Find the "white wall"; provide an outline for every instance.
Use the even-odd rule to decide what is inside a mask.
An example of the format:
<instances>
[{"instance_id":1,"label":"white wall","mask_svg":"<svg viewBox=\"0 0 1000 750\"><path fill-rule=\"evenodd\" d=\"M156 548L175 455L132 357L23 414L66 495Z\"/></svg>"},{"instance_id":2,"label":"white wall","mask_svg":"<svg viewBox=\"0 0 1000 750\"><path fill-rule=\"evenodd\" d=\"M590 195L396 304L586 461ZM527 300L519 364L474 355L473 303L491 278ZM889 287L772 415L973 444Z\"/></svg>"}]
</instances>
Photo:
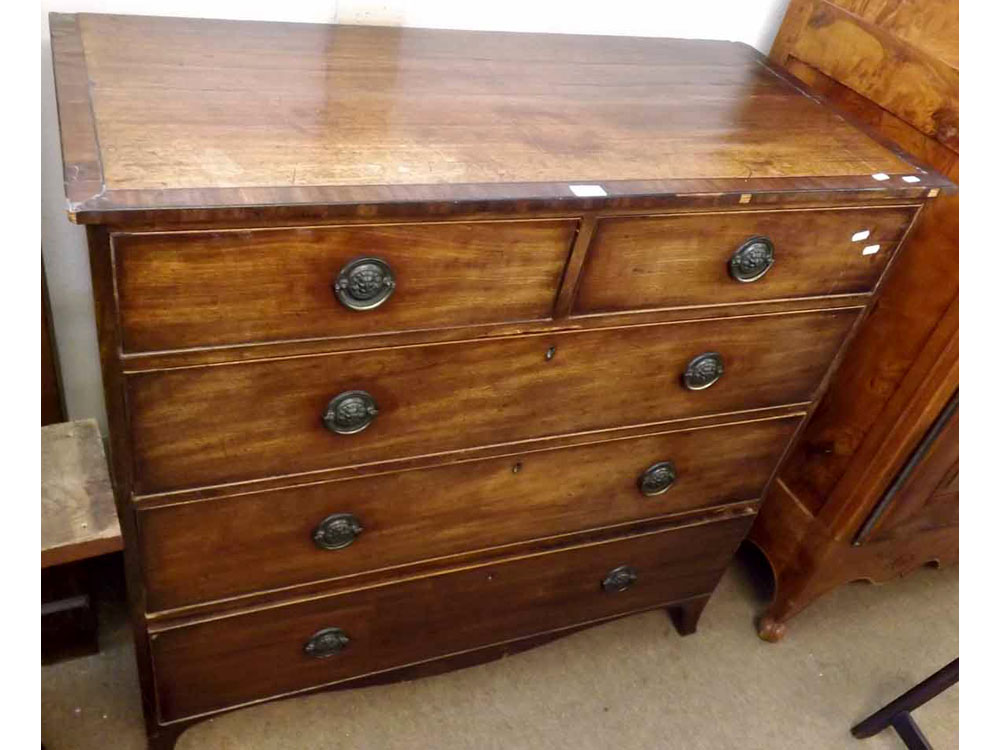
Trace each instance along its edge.
<instances>
[{"instance_id":1,"label":"white wall","mask_svg":"<svg viewBox=\"0 0 1000 750\"><path fill-rule=\"evenodd\" d=\"M47 16L49 12L95 12L292 21L471 29L654 36L734 40L748 43L762 51L768 51L789 0L706 0L702 3L624 0L613 2L547 2L543 0L500 0L493 2L435 0L380 2L369 0L282 0L256 3L249 0L42 0L42 246L67 407L71 419L93 416L106 426L84 229L66 220Z\"/></svg>"}]
</instances>

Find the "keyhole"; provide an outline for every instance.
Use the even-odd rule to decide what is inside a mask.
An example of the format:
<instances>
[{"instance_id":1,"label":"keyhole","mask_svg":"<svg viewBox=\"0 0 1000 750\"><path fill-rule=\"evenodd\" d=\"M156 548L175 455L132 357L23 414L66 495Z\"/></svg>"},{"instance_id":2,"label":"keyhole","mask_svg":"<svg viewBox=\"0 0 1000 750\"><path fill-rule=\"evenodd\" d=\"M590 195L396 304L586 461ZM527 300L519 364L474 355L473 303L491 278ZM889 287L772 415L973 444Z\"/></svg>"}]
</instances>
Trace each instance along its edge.
<instances>
[{"instance_id":1,"label":"keyhole","mask_svg":"<svg viewBox=\"0 0 1000 750\"><path fill-rule=\"evenodd\" d=\"M556 351L556 347L551 345L546 352L545 357L545 361L549 361L553 359Z\"/></svg>"},{"instance_id":2,"label":"keyhole","mask_svg":"<svg viewBox=\"0 0 1000 750\"><path fill-rule=\"evenodd\" d=\"M521 462L517 462L513 464L512 469L512 473L516 474L520 472L522 468L522 464Z\"/></svg>"}]
</instances>

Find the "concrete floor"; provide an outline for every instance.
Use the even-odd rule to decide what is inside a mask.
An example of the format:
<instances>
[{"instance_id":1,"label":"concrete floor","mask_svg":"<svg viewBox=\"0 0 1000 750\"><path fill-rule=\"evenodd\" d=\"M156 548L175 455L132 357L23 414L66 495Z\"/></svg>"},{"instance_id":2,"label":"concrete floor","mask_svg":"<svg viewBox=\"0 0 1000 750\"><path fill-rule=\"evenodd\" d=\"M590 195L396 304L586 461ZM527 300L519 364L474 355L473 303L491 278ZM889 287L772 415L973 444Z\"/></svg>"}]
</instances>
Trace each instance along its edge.
<instances>
[{"instance_id":1,"label":"concrete floor","mask_svg":"<svg viewBox=\"0 0 1000 750\"><path fill-rule=\"evenodd\" d=\"M853 583L820 600L791 623L786 640L777 646L759 641L750 622L764 604L752 557L746 556L732 565L702 617L698 633L682 640L673 630L665 613L653 612L609 623L500 661L414 682L295 698L230 713L191 727L179 740L177 750L397 750L528 750L551 748L582 750L669 748L687 750L853 748L857 750L903 749L892 731L860 742L850 737L849 726L938 669L958 655L958 569L923 569L902 580L881 586ZM105 608L102 653L42 668L42 738L49 750L141 750L144 742L134 661L120 603ZM958 748L958 690L956 685L914 714L936 750Z\"/></svg>"}]
</instances>

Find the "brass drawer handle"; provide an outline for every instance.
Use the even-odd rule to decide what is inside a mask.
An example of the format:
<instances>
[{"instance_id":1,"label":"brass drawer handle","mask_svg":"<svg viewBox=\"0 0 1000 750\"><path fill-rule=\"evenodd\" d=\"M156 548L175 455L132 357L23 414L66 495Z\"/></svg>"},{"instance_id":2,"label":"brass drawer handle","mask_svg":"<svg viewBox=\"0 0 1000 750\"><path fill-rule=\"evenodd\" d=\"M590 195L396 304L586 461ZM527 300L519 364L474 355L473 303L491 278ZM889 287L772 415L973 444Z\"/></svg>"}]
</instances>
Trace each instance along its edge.
<instances>
[{"instance_id":1,"label":"brass drawer handle","mask_svg":"<svg viewBox=\"0 0 1000 750\"><path fill-rule=\"evenodd\" d=\"M721 355L715 352L707 352L693 358L688 364L683 375L683 385L689 390L701 390L710 387L720 379L725 371Z\"/></svg>"},{"instance_id":2,"label":"brass drawer handle","mask_svg":"<svg viewBox=\"0 0 1000 750\"><path fill-rule=\"evenodd\" d=\"M318 630L307 642L304 647L304 651L309 657L320 659L328 658L342 651L348 646L350 639L342 629L333 627Z\"/></svg>"},{"instance_id":3,"label":"brass drawer handle","mask_svg":"<svg viewBox=\"0 0 1000 750\"><path fill-rule=\"evenodd\" d=\"M766 237L760 236L755 236L748 239L734 252L729 261L728 266L730 275L735 281L743 283L755 282L764 276L774 264L774 243Z\"/></svg>"},{"instance_id":4,"label":"brass drawer handle","mask_svg":"<svg viewBox=\"0 0 1000 750\"><path fill-rule=\"evenodd\" d=\"M388 263L380 259L372 257L362 257L350 261L340 270L334 284L334 291L337 298L348 309L359 311L375 309L387 301L394 291L396 284L394 275Z\"/></svg>"},{"instance_id":5,"label":"brass drawer handle","mask_svg":"<svg viewBox=\"0 0 1000 750\"><path fill-rule=\"evenodd\" d=\"M345 548L351 545L364 529L357 518L351 513L336 513L328 516L321 521L312 534L312 538L316 546L324 550L336 550Z\"/></svg>"},{"instance_id":6,"label":"brass drawer handle","mask_svg":"<svg viewBox=\"0 0 1000 750\"><path fill-rule=\"evenodd\" d=\"M603 580L601 585L603 590L610 593L624 591L632 586L636 581L638 576L634 568L626 565L622 565L610 571Z\"/></svg>"},{"instance_id":7,"label":"brass drawer handle","mask_svg":"<svg viewBox=\"0 0 1000 750\"><path fill-rule=\"evenodd\" d=\"M653 496L663 494L673 485L677 477L676 466L670 461L662 461L652 465L639 477L638 486L642 494L646 496Z\"/></svg>"},{"instance_id":8,"label":"brass drawer handle","mask_svg":"<svg viewBox=\"0 0 1000 750\"><path fill-rule=\"evenodd\" d=\"M333 433L346 435L358 433L368 427L379 413L377 405L373 397L368 393L362 390L351 390L339 394L330 401L323 415L323 423Z\"/></svg>"}]
</instances>

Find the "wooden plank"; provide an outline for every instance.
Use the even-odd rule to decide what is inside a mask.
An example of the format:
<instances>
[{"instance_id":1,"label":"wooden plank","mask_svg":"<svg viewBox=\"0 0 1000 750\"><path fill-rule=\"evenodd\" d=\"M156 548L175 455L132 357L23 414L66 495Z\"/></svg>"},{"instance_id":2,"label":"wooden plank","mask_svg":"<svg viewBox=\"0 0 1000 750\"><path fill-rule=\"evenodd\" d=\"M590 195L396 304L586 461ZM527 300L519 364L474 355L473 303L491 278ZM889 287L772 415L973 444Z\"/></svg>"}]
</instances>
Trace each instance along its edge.
<instances>
[{"instance_id":1,"label":"wooden plank","mask_svg":"<svg viewBox=\"0 0 1000 750\"><path fill-rule=\"evenodd\" d=\"M97 556L122 549L122 539L101 437L95 420L88 419L42 427L41 452L42 478L41 506L42 538L41 568Z\"/></svg>"}]
</instances>

